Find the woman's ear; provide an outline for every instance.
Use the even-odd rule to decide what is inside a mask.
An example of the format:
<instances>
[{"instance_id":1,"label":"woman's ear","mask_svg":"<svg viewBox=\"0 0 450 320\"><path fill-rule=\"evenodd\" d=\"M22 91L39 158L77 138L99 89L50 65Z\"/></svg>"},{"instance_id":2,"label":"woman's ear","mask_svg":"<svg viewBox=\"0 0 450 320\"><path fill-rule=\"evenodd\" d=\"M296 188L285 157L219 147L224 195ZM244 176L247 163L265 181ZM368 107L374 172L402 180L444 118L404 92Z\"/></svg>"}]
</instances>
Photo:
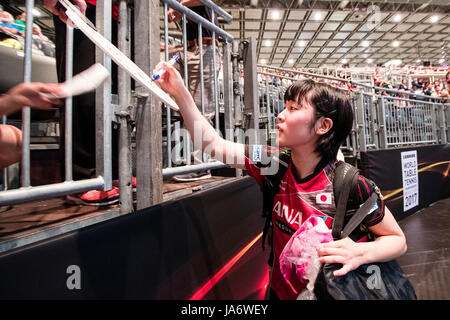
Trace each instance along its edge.
<instances>
[{"instance_id":1,"label":"woman's ear","mask_svg":"<svg viewBox=\"0 0 450 320\"><path fill-rule=\"evenodd\" d=\"M326 117L321 117L316 123L316 134L321 135L323 135L330 131L333 126L333 122L330 118Z\"/></svg>"}]
</instances>

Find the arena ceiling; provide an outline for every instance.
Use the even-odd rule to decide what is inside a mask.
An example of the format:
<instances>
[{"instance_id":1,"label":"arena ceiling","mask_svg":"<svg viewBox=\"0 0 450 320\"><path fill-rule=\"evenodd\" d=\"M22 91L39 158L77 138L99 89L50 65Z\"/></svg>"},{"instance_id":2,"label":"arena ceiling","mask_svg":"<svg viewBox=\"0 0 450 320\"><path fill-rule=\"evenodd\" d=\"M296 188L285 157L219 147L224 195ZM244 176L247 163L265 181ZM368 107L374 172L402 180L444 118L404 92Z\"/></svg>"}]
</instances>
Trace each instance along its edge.
<instances>
[{"instance_id":1,"label":"arena ceiling","mask_svg":"<svg viewBox=\"0 0 450 320\"><path fill-rule=\"evenodd\" d=\"M404 64L415 64L419 61L429 61L433 64L449 63L450 41L450 0L419 1L415 0L353 1L251 0L219 0L218 4L233 16L233 24L223 24L224 29L237 39L242 40L253 36L257 41L257 55L260 63L284 67L308 67L312 68L327 65L336 65L347 64L361 66L383 64L392 59L401 59Z\"/></svg>"},{"instance_id":2,"label":"arena ceiling","mask_svg":"<svg viewBox=\"0 0 450 320\"><path fill-rule=\"evenodd\" d=\"M298 0L216 0L215 2L233 16L233 23L220 25L239 42L253 36L257 42L257 56L260 63L289 68L293 67L312 68L328 65L337 65L348 64L356 66L383 64L390 60L401 59L404 64L417 64L418 60L429 61L433 64L450 63L450 0L391 0L365 1L343 0L320 1ZM35 19L45 34L53 39L53 23L49 12L43 6L42 1L36 0L36 6L41 15ZM23 9L24 1L16 1L0 0L0 4L17 14ZM173 23L168 26L171 34L179 35L181 30Z\"/></svg>"}]
</instances>

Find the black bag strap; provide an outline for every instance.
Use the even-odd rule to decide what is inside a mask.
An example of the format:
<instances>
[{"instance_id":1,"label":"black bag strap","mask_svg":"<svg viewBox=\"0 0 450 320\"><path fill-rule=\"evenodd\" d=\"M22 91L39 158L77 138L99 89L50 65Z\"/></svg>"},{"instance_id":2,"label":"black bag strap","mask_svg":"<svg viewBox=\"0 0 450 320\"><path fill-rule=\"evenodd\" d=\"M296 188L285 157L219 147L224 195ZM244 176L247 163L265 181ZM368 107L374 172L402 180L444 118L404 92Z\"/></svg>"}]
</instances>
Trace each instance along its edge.
<instances>
[{"instance_id":1,"label":"black bag strap","mask_svg":"<svg viewBox=\"0 0 450 320\"><path fill-rule=\"evenodd\" d=\"M334 183L334 190L336 207L336 211L332 227L332 235L335 240L341 239L341 234L344 227L344 221L347 204L350 192L354 187L357 183L358 175L358 169L357 169L351 165L341 161L339 161L336 166L335 172Z\"/></svg>"},{"instance_id":2,"label":"black bag strap","mask_svg":"<svg viewBox=\"0 0 450 320\"><path fill-rule=\"evenodd\" d=\"M344 222L347 204L350 192L352 190L357 187L358 181L358 169L346 163L340 162L336 165L334 184L335 193L336 211L333 223L332 232L333 237L335 240L342 239L349 236L362 222L376 204L379 195L374 191L371 195L352 216L344 228Z\"/></svg>"},{"instance_id":3,"label":"black bag strap","mask_svg":"<svg viewBox=\"0 0 450 320\"><path fill-rule=\"evenodd\" d=\"M343 231L342 230L341 238L344 238L350 235L353 230L361 224L365 217L369 214L371 209L373 208L376 203L378 198L378 194L374 191L371 195L364 203L355 213L350 220L346 225Z\"/></svg>"}]
</instances>

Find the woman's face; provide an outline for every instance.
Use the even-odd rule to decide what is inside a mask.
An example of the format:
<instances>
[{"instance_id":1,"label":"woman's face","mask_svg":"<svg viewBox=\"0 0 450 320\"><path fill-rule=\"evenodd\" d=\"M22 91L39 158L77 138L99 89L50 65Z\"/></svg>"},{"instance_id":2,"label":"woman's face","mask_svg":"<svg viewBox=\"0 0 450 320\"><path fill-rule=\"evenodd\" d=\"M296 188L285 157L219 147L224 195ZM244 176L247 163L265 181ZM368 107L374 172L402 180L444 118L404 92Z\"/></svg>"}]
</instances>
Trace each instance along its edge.
<instances>
[{"instance_id":1,"label":"woman's face","mask_svg":"<svg viewBox=\"0 0 450 320\"><path fill-rule=\"evenodd\" d=\"M288 100L285 104L285 108L277 117L279 123L277 125L277 142L280 147L294 148L300 146L304 146L308 144L315 144L318 137L315 132L315 126L316 120L314 115L316 110L308 103L304 102L300 105L295 101Z\"/></svg>"}]
</instances>

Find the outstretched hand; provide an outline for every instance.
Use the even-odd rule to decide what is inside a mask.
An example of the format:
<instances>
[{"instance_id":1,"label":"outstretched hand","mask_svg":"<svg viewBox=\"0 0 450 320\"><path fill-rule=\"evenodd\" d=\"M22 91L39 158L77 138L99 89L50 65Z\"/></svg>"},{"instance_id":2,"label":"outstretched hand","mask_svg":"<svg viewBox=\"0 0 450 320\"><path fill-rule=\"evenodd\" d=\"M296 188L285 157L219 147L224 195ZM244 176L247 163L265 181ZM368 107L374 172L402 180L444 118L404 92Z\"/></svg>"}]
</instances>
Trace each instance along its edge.
<instances>
[{"instance_id":1,"label":"outstretched hand","mask_svg":"<svg viewBox=\"0 0 450 320\"><path fill-rule=\"evenodd\" d=\"M59 4L58 0L44 0L44 6L54 14L54 15L59 16L60 20L64 22L65 23L67 23L68 18L65 12L65 8L60 4ZM71 0L72 4L78 7L84 16L86 11L87 5L85 1L86 0Z\"/></svg>"},{"instance_id":2,"label":"outstretched hand","mask_svg":"<svg viewBox=\"0 0 450 320\"><path fill-rule=\"evenodd\" d=\"M41 93L57 95L61 93L61 86L58 84L50 84L38 83L22 83L14 87L1 97L0 104L0 114L10 114L24 107L29 107L41 109L50 109L62 103L59 99L49 99L41 95Z\"/></svg>"}]
</instances>

